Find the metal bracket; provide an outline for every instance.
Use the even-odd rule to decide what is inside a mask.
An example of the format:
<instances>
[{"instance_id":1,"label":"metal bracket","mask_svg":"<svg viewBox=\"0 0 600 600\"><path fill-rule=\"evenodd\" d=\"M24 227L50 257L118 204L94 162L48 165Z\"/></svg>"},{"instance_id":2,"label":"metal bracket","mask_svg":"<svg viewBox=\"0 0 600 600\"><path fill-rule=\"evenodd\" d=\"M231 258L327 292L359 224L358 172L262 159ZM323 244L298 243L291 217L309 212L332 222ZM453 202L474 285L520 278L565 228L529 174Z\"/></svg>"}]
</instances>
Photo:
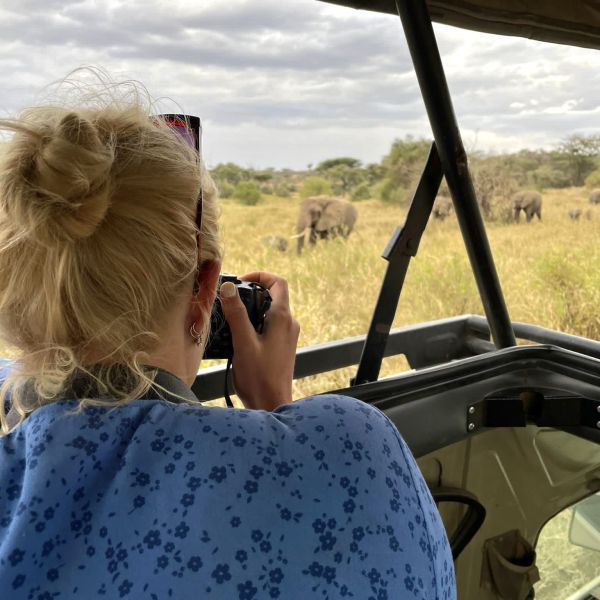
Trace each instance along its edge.
<instances>
[{"instance_id":1,"label":"metal bracket","mask_svg":"<svg viewBox=\"0 0 600 600\"><path fill-rule=\"evenodd\" d=\"M350 382L351 386L357 385L377 380L385 352L391 326L394 318L411 257L416 255L422 235L426 226L443 177L441 164L435 143L433 143L412 200L403 226L396 228L384 250L382 256L388 263L359 363L356 375Z\"/></svg>"},{"instance_id":2,"label":"metal bracket","mask_svg":"<svg viewBox=\"0 0 600 600\"><path fill-rule=\"evenodd\" d=\"M466 428L468 433L474 433L487 428L510 427L525 427L529 422L541 427L565 428L570 427L584 427L600 429L600 401L577 395L570 395L561 390L542 389L538 390L525 389L521 390L505 390L488 395L481 401L468 405L466 413Z\"/></svg>"}]
</instances>

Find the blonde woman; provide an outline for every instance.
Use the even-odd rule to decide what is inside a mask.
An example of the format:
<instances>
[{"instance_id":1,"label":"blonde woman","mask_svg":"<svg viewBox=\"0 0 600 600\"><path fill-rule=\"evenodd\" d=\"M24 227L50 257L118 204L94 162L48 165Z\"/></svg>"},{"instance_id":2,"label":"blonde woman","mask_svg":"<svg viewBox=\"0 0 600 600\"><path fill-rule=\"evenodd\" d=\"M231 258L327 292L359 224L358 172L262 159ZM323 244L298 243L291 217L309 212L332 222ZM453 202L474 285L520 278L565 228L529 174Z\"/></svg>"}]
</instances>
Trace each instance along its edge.
<instances>
[{"instance_id":1,"label":"blonde woman","mask_svg":"<svg viewBox=\"0 0 600 600\"><path fill-rule=\"evenodd\" d=\"M0 124L10 135L0 164L0 334L20 354L7 371L0 398L0 595L11 600L69 598L212 598L249 600L253 598L455 598L452 559L440 517L412 457L396 428L381 412L355 399L329 395L292 402L291 383L299 327L290 313L286 281L272 273L252 272L245 277L269 287L273 300L262 336L255 332L232 283L221 287L222 306L233 333L235 388L246 409L203 407L190 391L203 353L221 262L215 187L200 160L187 119L177 124L151 114L137 94L117 101L114 88L86 103L32 108Z\"/></svg>"}]
</instances>

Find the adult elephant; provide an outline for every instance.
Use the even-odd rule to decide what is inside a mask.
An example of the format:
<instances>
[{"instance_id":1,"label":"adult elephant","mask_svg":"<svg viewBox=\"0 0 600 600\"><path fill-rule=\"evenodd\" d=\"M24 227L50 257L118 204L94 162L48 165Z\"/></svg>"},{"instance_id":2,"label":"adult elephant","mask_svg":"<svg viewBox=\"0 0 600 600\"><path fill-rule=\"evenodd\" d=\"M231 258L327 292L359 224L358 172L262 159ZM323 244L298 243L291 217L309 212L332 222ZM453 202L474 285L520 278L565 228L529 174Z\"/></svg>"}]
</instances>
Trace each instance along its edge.
<instances>
[{"instance_id":1,"label":"adult elephant","mask_svg":"<svg viewBox=\"0 0 600 600\"><path fill-rule=\"evenodd\" d=\"M589 202L592 204L600 204L600 189L592 189L589 195Z\"/></svg>"},{"instance_id":2,"label":"adult elephant","mask_svg":"<svg viewBox=\"0 0 600 600\"><path fill-rule=\"evenodd\" d=\"M520 212L523 211L526 216L526 222L530 222L535 215L541 220L542 197L540 193L536 191L521 191L516 193L512 197L512 202L513 214L515 222L519 222Z\"/></svg>"},{"instance_id":3,"label":"adult elephant","mask_svg":"<svg viewBox=\"0 0 600 600\"><path fill-rule=\"evenodd\" d=\"M304 243L305 233L309 231L309 244L315 244L318 239L326 239L340 235L346 238L352 231L357 218L357 211L353 204L345 199L322 195L307 198L301 203L296 227L297 247L297 254L301 254Z\"/></svg>"}]
</instances>

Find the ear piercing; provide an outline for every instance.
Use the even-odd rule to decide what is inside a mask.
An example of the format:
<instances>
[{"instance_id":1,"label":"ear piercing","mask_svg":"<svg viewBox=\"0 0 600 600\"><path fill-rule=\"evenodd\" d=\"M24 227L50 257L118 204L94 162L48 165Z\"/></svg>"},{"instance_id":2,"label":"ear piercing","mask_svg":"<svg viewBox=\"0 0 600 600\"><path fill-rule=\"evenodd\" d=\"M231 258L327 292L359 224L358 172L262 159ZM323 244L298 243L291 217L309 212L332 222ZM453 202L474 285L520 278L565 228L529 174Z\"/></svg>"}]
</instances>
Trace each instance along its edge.
<instances>
[{"instance_id":1,"label":"ear piercing","mask_svg":"<svg viewBox=\"0 0 600 600\"><path fill-rule=\"evenodd\" d=\"M195 327L196 323L194 322L193 322L190 328L189 332L194 341L194 343L199 347L202 341L202 333L197 331Z\"/></svg>"}]
</instances>

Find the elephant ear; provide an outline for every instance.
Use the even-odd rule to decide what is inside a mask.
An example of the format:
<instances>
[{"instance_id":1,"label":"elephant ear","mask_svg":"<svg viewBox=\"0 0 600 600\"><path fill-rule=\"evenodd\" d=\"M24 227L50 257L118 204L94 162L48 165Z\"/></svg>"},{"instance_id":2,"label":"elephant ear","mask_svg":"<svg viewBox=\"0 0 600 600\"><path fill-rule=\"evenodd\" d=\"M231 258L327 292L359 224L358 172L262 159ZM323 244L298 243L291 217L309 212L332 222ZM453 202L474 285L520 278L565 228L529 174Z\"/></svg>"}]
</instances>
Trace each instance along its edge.
<instances>
[{"instance_id":1,"label":"elephant ear","mask_svg":"<svg viewBox=\"0 0 600 600\"><path fill-rule=\"evenodd\" d=\"M328 231L338 226L343 223L343 204L335 201L332 201L324 206L321 216L317 222L315 228L317 232Z\"/></svg>"}]
</instances>

